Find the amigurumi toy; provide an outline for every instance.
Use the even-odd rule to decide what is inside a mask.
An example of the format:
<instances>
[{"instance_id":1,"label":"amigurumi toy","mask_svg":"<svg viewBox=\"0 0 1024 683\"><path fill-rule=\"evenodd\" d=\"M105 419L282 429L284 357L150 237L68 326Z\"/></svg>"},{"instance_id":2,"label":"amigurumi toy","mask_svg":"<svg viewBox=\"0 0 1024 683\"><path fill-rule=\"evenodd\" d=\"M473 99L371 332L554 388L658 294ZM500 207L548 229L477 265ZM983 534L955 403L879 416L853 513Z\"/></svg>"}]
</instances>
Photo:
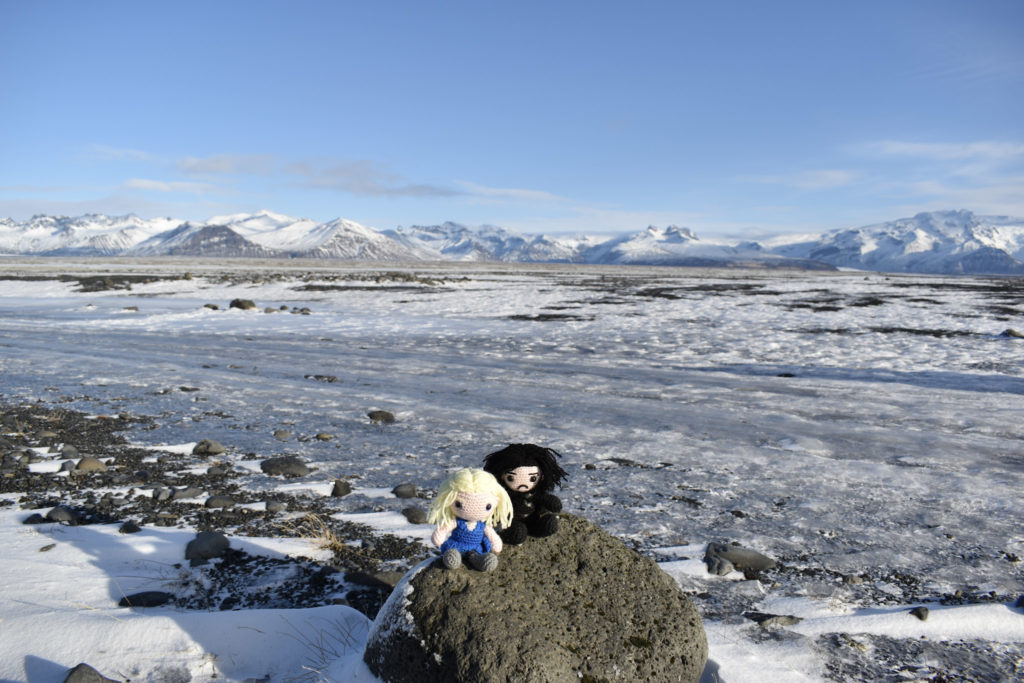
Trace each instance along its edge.
<instances>
[{"instance_id":1,"label":"amigurumi toy","mask_svg":"<svg viewBox=\"0 0 1024 683\"><path fill-rule=\"evenodd\" d=\"M493 571L498 565L497 554L502 551L503 542L491 523L507 526L512 521L512 504L509 496L493 475L481 469L465 468L457 471L442 485L429 511L427 521L437 525L431 540L441 550L443 567L456 570L465 561L470 567L482 571Z\"/></svg>"},{"instance_id":2,"label":"amigurumi toy","mask_svg":"<svg viewBox=\"0 0 1024 683\"><path fill-rule=\"evenodd\" d=\"M507 544L522 544L528 536L543 537L556 533L558 526L558 518L556 514L562 510L561 500L550 492L557 485L561 486L562 481L569 475L557 464L556 457L562 457L555 450L531 444L511 444L505 448L486 456L484 460L484 469L496 476L512 498L513 518L511 524L503 525L499 535Z\"/></svg>"}]
</instances>

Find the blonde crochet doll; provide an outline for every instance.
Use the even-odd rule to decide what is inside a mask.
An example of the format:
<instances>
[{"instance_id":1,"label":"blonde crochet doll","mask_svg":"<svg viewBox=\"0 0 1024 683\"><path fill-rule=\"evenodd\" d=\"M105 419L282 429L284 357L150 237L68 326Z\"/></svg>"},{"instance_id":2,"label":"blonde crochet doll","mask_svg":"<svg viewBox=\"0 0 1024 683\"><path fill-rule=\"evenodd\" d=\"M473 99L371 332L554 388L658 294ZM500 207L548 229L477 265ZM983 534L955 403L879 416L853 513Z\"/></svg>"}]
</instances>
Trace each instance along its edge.
<instances>
[{"instance_id":1,"label":"blonde crochet doll","mask_svg":"<svg viewBox=\"0 0 1024 683\"><path fill-rule=\"evenodd\" d=\"M508 526L512 519L512 503L506 491L493 475L481 469L465 468L457 471L442 485L429 511L427 522L437 525L431 540L441 550L443 567L456 570L464 561L471 567L481 571L493 571L498 565L497 555L502 549L502 540L491 524Z\"/></svg>"}]
</instances>

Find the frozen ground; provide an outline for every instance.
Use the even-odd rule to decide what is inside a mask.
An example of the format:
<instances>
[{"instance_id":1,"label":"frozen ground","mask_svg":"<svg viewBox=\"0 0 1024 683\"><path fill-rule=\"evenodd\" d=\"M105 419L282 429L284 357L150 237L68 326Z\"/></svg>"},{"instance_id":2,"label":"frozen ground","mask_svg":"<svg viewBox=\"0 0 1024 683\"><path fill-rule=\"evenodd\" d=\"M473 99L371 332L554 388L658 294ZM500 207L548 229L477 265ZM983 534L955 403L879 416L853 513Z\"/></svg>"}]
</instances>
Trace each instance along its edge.
<instances>
[{"instance_id":1,"label":"frozen ground","mask_svg":"<svg viewBox=\"0 0 1024 683\"><path fill-rule=\"evenodd\" d=\"M1000 279L560 266L418 265L410 269L310 263L43 262L0 262L0 399L9 404L39 401L96 414L128 412L152 418L151 428L127 435L137 445L181 445L212 437L239 453L300 455L321 468L305 480L288 484L320 492L333 477L352 477L363 493L334 501L338 514L419 539L426 529L405 523L390 488L409 481L429 491L455 466L478 465L482 456L510 442L531 441L560 450L571 478L561 496L568 511L587 516L656 560L693 596L704 616L712 652L707 681L1020 680L1024 673L1024 613L1015 603L1024 591L1024 340L1000 335L1006 328L1024 329L1024 281ZM734 542L773 557L780 566L755 578L709 576L700 558L708 541ZM244 678L263 674L200 662L198 651L242 647L213 640L182 659L193 677ZM30 657L57 659L3 645L0 678L24 679ZM746 617L756 613L798 617L796 624L765 627ZM266 614L245 610L206 617L266 623ZM168 609L131 620L203 621ZM2 619L27 618L5 588ZM374 426L365 417L374 408L393 412L397 423ZM80 625L62 611L67 629L87 628L99 606L90 602ZM245 485L256 490L283 486L255 471ZM255 300L259 311L226 310L230 299ZM27 535L7 508L4 534ZM7 581L30 602L34 582ZM908 614L920 604L931 608L927 622ZM281 428L296 435L284 443L272 435ZM333 677L356 676L340 662ZM336 436L331 442L308 438L323 431Z\"/></svg>"}]
</instances>

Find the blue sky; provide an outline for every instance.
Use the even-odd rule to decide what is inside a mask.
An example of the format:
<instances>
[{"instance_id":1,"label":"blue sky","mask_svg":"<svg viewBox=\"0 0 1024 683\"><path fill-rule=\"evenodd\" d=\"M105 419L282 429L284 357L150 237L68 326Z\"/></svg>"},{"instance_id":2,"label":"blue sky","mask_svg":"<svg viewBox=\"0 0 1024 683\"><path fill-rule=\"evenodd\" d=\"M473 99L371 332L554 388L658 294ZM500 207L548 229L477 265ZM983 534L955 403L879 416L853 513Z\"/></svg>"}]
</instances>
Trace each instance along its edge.
<instances>
[{"instance_id":1,"label":"blue sky","mask_svg":"<svg viewBox=\"0 0 1024 683\"><path fill-rule=\"evenodd\" d=\"M320 220L342 217L379 229L453 221L469 225L493 224L528 233L619 233L672 224L690 227L703 237L728 239L863 225L940 208L1024 216L1024 3L1019 0L804 2L311 2L61 2L0 0L0 215L22 220L36 213L75 215L90 212L204 220L212 215L267 210Z\"/></svg>"}]
</instances>

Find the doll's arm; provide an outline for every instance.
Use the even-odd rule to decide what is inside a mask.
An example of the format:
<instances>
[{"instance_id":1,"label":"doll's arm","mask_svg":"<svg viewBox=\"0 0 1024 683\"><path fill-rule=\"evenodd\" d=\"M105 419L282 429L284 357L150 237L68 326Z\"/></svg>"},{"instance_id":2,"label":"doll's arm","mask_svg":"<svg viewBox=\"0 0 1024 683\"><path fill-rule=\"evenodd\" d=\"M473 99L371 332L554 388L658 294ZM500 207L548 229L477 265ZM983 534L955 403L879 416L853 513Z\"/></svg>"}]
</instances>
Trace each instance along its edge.
<instances>
[{"instance_id":1,"label":"doll's arm","mask_svg":"<svg viewBox=\"0 0 1024 683\"><path fill-rule=\"evenodd\" d=\"M502 539L492 526L488 525L485 528L484 533L487 538L492 543L492 550L496 555L502 551L503 545Z\"/></svg>"},{"instance_id":2,"label":"doll's arm","mask_svg":"<svg viewBox=\"0 0 1024 683\"><path fill-rule=\"evenodd\" d=\"M442 525L438 525L432 535L431 540L435 546L440 547L448 538L456 525L455 520Z\"/></svg>"},{"instance_id":3,"label":"doll's arm","mask_svg":"<svg viewBox=\"0 0 1024 683\"><path fill-rule=\"evenodd\" d=\"M562 512L562 504L559 498L551 494L543 494L538 497L537 504L538 508L542 508L554 513Z\"/></svg>"}]
</instances>

